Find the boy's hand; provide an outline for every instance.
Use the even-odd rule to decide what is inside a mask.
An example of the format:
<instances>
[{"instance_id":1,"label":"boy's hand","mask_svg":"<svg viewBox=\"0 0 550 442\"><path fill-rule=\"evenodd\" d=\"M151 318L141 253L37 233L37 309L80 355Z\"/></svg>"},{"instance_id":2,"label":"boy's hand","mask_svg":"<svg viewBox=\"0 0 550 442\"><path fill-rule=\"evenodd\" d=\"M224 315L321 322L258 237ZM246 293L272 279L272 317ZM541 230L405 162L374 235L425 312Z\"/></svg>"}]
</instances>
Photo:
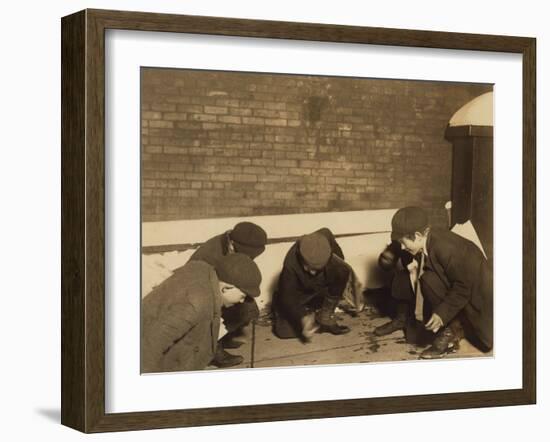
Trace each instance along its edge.
<instances>
[{"instance_id":1,"label":"boy's hand","mask_svg":"<svg viewBox=\"0 0 550 442\"><path fill-rule=\"evenodd\" d=\"M397 263L399 251L400 249L400 245L396 246L392 243L385 248L383 252L379 256L378 263L380 267L384 270L388 271L394 269Z\"/></svg>"},{"instance_id":2,"label":"boy's hand","mask_svg":"<svg viewBox=\"0 0 550 442\"><path fill-rule=\"evenodd\" d=\"M315 322L315 313L310 313L303 317L301 321L302 323L302 334L305 339L310 340L315 333L319 329L319 325Z\"/></svg>"},{"instance_id":3,"label":"boy's hand","mask_svg":"<svg viewBox=\"0 0 550 442\"><path fill-rule=\"evenodd\" d=\"M435 333L443 326L443 322L439 315L433 313L429 321L425 324L425 328Z\"/></svg>"}]
</instances>

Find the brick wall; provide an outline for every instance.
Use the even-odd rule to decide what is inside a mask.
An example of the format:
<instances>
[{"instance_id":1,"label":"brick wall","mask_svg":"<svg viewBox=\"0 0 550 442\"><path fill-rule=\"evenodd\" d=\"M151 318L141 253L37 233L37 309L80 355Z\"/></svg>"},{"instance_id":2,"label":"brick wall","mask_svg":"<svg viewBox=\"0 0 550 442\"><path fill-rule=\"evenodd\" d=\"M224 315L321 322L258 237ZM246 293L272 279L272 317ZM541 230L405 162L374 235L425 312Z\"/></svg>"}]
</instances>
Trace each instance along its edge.
<instances>
[{"instance_id":1,"label":"brick wall","mask_svg":"<svg viewBox=\"0 0 550 442\"><path fill-rule=\"evenodd\" d=\"M471 99L492 88L485 85L407 81L158 69L142 69L141 99L142 109L142 220L146 221L389 208L415 204L431 209L436 224L445 222L443 204L450 199L451 167L451 144L444 139L445 128L453 113Z\"/></svg>"}]
</instances>

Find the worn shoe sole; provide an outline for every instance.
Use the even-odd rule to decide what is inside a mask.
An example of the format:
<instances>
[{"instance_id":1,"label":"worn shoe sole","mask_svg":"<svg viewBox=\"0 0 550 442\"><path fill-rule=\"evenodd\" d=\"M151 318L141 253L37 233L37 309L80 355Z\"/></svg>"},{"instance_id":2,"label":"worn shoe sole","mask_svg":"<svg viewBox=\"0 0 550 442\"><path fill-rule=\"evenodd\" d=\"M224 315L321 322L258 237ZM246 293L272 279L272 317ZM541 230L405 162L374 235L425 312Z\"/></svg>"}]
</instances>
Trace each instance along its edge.
<instances>
[{"instance_id":1,"label":"worn shoe sole","mask_svg":"<svg viewBox=\"0 0 550 442\"><path fill-rule=\"evenodd\" d=\"M340 335L349 333L351 330L349 327L341 328L337 331L329 327L328 327L321 325L317 331L317 333L329 333L335 335Z\"/></svg>"},{"instance_id":2,"label":"worn shoe sole","mask_svg":"<svg viewBox=\"0 0 550 442\"><path fill-rule=\"evenodd\" d=\"M244 358L241 356L236 355L235 357L230 360L218 361L214 360L209 364L219 368L227 368L239 365L243 362Z\"/></svg>"}]
</instances>

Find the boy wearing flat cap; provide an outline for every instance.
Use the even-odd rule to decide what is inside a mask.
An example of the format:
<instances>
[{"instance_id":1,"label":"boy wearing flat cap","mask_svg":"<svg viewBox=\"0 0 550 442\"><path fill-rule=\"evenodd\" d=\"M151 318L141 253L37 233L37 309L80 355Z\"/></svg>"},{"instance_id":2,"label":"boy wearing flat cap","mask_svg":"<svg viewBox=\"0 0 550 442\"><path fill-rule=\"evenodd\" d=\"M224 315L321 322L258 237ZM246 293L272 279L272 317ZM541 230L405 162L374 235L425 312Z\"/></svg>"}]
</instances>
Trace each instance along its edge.
<instances>
[{"instance_id":1,"label":"boy wearing flat cap","mask_svg":"<svg viewBox=\"0 0 550 442\"><path fill-rule=\"evenodd\" d=\"M479 248L472 242L450 231L431 229L426 212L418 207L405 207L397 211L393 217L391 238L401 244L402 249L414 256L421 253L423 264L419 270L419 284L427 312L425 327L436 335L432 345L421 353L420 357L426 359L439 358L458 349L458 344L465 332L467 338L482 351L488 352L493 347L493 284L492 273L486 260Z\"/></svg>"},{"instance_id":2,"label":"boy wearing flat cap","mask_svg":"<svg viewBox=\"0 0 550 442\"><path fill-rule=\"evenodd\" d=\"M215 266L217 262L225 256L235 253L245 254L253 260L266 250L267 234L260 226L250 222L241 222L235 225L233 229L211 238L200 246L191 257L191 261L203 261ZM220 342L213 364L219 367L227 367L240 364L242 357L225 352L224 348L238 348L242 343L232 339L237 335L251 322L259 317L259 310L256 303L252 297L247 296L243 302L230 307L223 307L222 314L224 325L228 332Z\"/></svg>"},{"instance_id":3,"label":"boy wearing flat cap","mask_svg":"<svg viewBox=\"0 0 550 442\"><path fill-rule=\"evenodd\" d=\"M274 327L274 333L280 338L293 338L298 337L307 342L316 331L327 332L337 335L346 333L350 331L348 327L337 324L334 314L335 309L342 296L350 275L350 270L344 262L344 256L331 231L325 228L301 237L290 249L285 258L277 290L273 297Z\"/></svg>"},{"instance_id":4,"label":"boy wearing flat cap","mask_svg":"<svg viewBox=\"0 0 550 442\"><path fill-rule=\"evenodd\" d=\"M218 339L222 307L229 307L243 302L246 296L257 297L260 293L261 274L256 264L247 255L237 253L221 257L215 267L203 261L190 261L175 271L174 274L153 290L142 302L141 347L141 373L196 370L202 370L212 362L218 349Z\"/></svg>"}]
</instances>

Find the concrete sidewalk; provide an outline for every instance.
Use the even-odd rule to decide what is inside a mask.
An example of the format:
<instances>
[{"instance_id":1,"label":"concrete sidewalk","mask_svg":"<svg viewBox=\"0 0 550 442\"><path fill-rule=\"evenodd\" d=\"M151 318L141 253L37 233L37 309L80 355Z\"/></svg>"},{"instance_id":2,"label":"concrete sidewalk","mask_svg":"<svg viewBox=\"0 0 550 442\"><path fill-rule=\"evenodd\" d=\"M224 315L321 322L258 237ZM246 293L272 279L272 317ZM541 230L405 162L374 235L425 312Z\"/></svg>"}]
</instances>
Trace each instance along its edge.
<instances>
[{"instance_id":1,"label":"concrete sidewalk","mask_svg":"<svg viewBox=\"0 0 550 442\"><path fill-rule=\"evenodd\" d=\"M232 368L269 367L341 364L417 360L421 351L425 348L406 343L403 331L398 331L385 337L378 337L373 334L374 328L388 321L389 318L380 316L367 309L355 317L342 313L337 314L338 322L351 328L350 333L337 336L326 333L315 335L310 343L303 343L296 339L280 339L272 333L271 322L269 318L261 318L255 326L255 346L252 352L252 326L249 326L244 335L236 339L245 343L238 349L227 350L233 354L243 355L244 359L243 363ZM492 353L483 353L473 346L464 338L460 343L460 349L455 353L447 355L446 358L491 357Z\"/></svg>"}]
</instances>

